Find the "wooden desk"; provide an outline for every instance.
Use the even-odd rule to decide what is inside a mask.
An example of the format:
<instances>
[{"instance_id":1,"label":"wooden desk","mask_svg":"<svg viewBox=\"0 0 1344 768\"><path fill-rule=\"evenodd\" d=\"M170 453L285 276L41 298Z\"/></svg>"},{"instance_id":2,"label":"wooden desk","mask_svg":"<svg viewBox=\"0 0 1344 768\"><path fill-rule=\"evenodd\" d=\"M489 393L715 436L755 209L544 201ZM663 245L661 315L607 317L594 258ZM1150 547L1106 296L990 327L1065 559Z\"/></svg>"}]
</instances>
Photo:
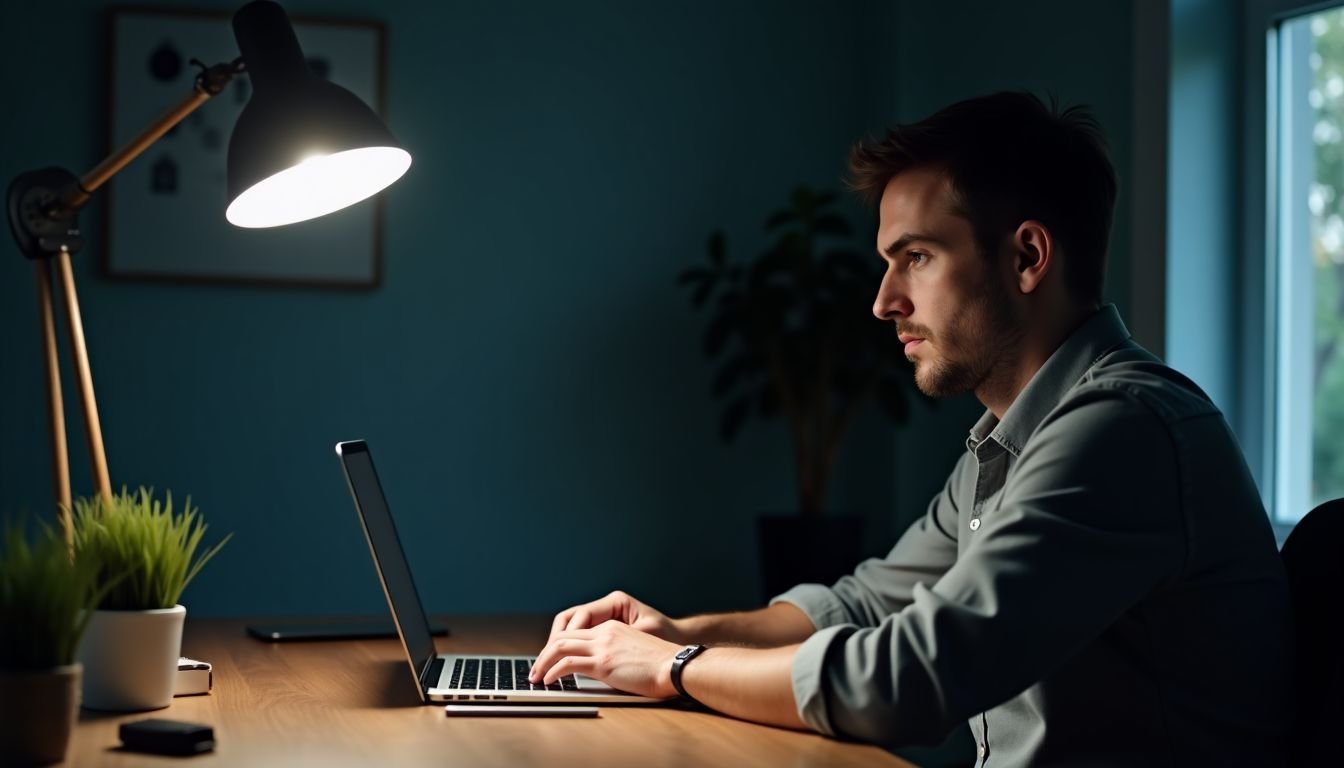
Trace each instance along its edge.
<instances>
[{"instance_id":1,"label":"wooden desk","mask_svg":"<svg viewBox=\"0 0 1344 768\"><path fill-rule=\"evenodd\" d=\"M597 719L462 718L445 716L442 706L420 704L404 655L397 640L331 641L264 643L245 636L243 620L187 620L182 654L214 665L214 692L207 696L177 698L167 710L116 716L83 710L64 764L79 766L139 766L171 763L181 766L388 766L403 765L474 766L703 766L909 766L880 748L752 724L709 713L662 707L602 707ZM458 617L445 617L452 637L437 639L440 651L534 653L543 645L549 620L541 617ZM120 751L116 728L122 722L153 716L212 724L219 744L213 753L190 758L167 758Z\"/></svg>"}]
</instances>

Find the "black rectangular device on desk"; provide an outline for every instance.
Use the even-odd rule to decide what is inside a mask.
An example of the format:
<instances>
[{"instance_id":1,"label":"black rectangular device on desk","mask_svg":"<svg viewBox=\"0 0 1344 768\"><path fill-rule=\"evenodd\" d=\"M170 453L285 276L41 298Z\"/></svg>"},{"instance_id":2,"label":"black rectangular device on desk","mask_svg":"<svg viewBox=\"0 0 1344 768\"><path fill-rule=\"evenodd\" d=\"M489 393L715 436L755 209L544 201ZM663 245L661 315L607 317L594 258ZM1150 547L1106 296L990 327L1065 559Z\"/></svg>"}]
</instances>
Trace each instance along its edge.
<instances>
[{"instance_id":1,"label":"black rectangular device on desk","mask_svg":"<svg viewBox=\"0 0 1344 768\"><path fill-rule=\"evenodd\" d=\"M390 621L372 619L322 622L284 622L247 625L247 633L256 639L268 641L397 638L396 626ZM448 636L448 628L440 624L430 624L431 633L435 636Z\"/></svg>"},{"instance_id":2,"label":"black rectangular device on desk","mask_svg":"<svg viewBox=\"0 0 1344 768\"><path fill-rule=\"evenodd\" d=\"M119 735L125 749L140 752L174 755L191 755L209 751L216 747L212 726L166 719L152 718L120 724Z\"/></svg>"}]
</instances>

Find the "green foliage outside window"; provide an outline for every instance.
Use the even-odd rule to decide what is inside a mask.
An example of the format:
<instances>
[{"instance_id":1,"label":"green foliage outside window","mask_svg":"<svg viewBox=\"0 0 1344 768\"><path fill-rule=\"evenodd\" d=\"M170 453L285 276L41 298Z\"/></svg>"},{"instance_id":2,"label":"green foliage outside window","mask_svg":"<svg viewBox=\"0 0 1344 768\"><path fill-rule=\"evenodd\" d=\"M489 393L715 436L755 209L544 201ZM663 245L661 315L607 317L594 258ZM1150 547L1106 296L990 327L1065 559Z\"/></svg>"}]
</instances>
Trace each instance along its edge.
<instances>
[{"instance_id":1,"label":"green foliage outside window","mask_svg":"<svg viewBox=\"0 0 1344 768\"><path fill-rule=\"evenodd\" d=\"M1313 80L1309 96L1313 118L1312 137L1314 161L1314 177L1308 201L1311 214L1314 299L1314 338L1312 468L1312 505L1327 499L1344 497L1344 410L1344 200L1344 8L1318 14L1310 21L1315 45L1310 62Z\"/></svg>"}]
</instances>

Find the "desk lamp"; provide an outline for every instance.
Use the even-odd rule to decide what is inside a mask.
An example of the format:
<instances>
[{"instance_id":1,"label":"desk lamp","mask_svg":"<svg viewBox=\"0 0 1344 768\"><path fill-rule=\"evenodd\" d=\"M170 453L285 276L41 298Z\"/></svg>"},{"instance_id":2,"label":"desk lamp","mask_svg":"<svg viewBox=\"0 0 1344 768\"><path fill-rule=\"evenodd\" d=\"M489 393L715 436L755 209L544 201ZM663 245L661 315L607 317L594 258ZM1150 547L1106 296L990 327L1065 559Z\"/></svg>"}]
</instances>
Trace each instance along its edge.
<instances>
[{"instance_id":1,"label":"desk lamp","mask_svg":"<svg viewBox=\"0 0 1344 768\"><path fill-rule=\"evenodd\" d=\"M228 144L226 220L239 227L260 228L294 223L328 214L372 196L401 177L412 160L375 113L352 93L312 74L284 10L272 1L258 0L238 9L232 22L241 57L209 68L193 59L200 68L192 93L127 144L80 178L62 168L51 167L21 173L9 185L7 204L10 227L20 250L35 266L45 361L55 490L61 524L68 543L72 541L70 514L71 494L54 314L55 294L50 265L54 260L61 284L92 466L99 495L110 499L112 492L70 258L84 242L76 219L80 209L103 184L206 101L223 91L235 75L247 72L254 92L238 119Z\"/></svg>"}]
</instances>

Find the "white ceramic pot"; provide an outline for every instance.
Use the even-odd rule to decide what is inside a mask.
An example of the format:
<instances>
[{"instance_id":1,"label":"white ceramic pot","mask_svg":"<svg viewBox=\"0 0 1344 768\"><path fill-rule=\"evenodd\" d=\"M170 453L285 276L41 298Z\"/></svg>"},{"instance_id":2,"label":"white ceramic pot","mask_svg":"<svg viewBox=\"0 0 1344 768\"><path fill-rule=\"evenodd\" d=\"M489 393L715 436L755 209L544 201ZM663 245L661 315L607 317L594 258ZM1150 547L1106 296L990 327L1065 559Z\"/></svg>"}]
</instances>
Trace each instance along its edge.
<instances>
[{"instance_id":1,"label":"white ceramic pot","mask_svg":"<svg viewBox=\"0 0 1344 768\"><path fill-rule=\"evenodd\" d=\"M83 707L91 709L114 711L133 711L157 709L168 707L172 700L180 653L182 632L186 610L181 604L172 608L137 611L98 610L93 613L79 648L78 659L83 665Z\"/></svg>"},{"instance_id":2,"label":"white ceramic pot","mask_svg":"<svg viewBox=\"0 0 1344 768\"><path fill-rule=\"evenodd\" d=\"M80 701L80 664L74 664L47 670L35 671L0 670L0 765L45 765L64 761Z\"/></svg>"}]
</instances>

